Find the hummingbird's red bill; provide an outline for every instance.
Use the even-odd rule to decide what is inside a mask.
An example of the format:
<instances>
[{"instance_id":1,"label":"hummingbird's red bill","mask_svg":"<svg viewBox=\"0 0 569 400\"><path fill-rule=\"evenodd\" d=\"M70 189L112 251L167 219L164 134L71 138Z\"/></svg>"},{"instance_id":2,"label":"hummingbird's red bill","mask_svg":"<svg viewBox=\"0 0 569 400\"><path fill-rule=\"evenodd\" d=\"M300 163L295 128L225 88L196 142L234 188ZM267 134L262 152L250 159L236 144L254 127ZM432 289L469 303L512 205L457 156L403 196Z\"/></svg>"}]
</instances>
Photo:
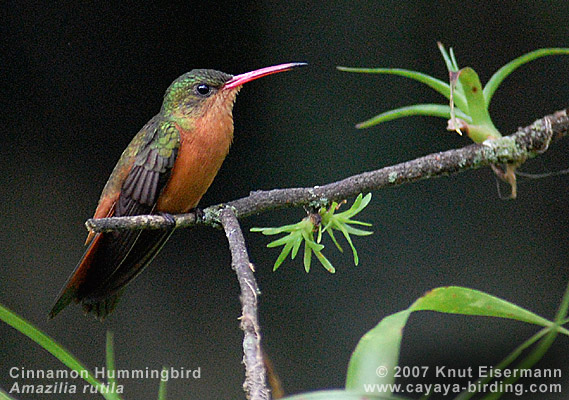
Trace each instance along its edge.
<instances>
[{"instance_id":1,"label":"hummingbird's red bill","mask_svg":"<svg viewBox=\"0 0 569 400\"><path fill-rule=\"evenodd\" d=\"M232 89L242 85L253 80L269 75L290 70L294 68L304 66L308 63L300 62L295 62L293 63L287 63L263 68L245 73L241 74L235 76L225 83L223 87L225 89Z\"/></svg>"}]
</instances>

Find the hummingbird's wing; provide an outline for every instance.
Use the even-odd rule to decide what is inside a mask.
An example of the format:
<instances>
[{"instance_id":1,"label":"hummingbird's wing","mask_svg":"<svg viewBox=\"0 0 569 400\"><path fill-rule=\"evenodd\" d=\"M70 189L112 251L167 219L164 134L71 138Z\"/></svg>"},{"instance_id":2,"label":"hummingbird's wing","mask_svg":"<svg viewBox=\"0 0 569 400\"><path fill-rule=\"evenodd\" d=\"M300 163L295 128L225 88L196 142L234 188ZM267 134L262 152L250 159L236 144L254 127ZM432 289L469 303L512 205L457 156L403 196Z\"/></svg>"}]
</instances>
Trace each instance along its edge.
<instances>
[{"instance_id":1,"label":"hummingbird's wing","mask_svg":"<svg viewBox=\"0 0 569 400\"><path fill-rule=\"evenodd\" d=\"M52 318L72 301L83 303L84 309L102 319L114 309L123 288L142 271L157 253L169 237L173 231L156 230L158 231L130 231L96 234L91 241L83 257L72 274L49 315ZM166 184L176 159L180 145L180 133L175 123L154 118L144 127L142 132L133 139L139 150L133 153L131 158L125 157L128 149L123 154L103 192L102 200L107 192L109 198L116 198L115 202L106 206L110 210L104 210L98 214L113 216L131 216L151 213L162 190ZM118 168L121 163L131 166L128 173L123 173L124 179L113 180L114 173L121 174ZM121 188L117 198L113 193L113 186Z\"/></svg>"}]
</instances>

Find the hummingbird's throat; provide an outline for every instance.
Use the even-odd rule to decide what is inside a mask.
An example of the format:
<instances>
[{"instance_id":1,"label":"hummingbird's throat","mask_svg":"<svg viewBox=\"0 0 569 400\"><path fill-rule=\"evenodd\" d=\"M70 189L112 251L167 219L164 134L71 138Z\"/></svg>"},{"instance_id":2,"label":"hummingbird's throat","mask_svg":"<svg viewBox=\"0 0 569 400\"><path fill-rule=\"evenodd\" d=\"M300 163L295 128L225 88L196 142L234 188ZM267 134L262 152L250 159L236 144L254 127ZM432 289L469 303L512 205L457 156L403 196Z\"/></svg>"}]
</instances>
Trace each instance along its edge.
<instances>
[{"instance_id":1,"label":"hummingbird's throat","mask_svg":"<svg viewBox=\"0 0 569 400\"><path fill-rule=\"evenodd\" d=\"M203 103L200 111L200 115L196 119L196 127L207 128L206 131L211 131L211 135L220 136L228 135L233 136L233 120L232 113L236 98L240 88L240 87L234 89L228 90L221 89L214 95L209 98Z\"/></svg>"}]
</instances>

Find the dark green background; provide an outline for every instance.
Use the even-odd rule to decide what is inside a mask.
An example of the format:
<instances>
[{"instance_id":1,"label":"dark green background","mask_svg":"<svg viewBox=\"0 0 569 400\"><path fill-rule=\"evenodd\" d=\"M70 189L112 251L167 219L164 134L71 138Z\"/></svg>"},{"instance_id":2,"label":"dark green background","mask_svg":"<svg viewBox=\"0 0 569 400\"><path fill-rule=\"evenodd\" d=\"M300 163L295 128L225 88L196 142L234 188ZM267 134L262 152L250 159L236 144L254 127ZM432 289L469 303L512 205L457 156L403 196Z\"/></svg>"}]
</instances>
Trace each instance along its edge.
<instances>
[{"instance_id":1,"label":"dark green background","mask_svg":"<svg viewBox=\"0 0 569 400\"><path fill-rule=\"evenodd\" d=\"M401 67L423 71L445 80L447 73L435 44L437 40L455 48L460 66L474 66L484 83L503 63L539 47L569 46L568 1L452 2L448 1L204 2L173 1L164 3L122 2L118 5L76 3L6 2L2 5L2 112L0 242L0 301L55 338L90 367L103 367L105 331L115 332L117 365L123 369L201 367L201 380L173 380L168 385L171 399L243 398L238 290L223 232L207 228L179 230L148 269L129 288L116 312L103 324L83 315L78 307L71 307L50 323L45 319L53 300L83 252L84 221L92 215L100 192L120 153L140 127L159 110L163 93L173 79L192 68L213 68L234 74L281 62L307 61L310 67L246 84L234 108L236 143L201 206L205 206L247 195L250 190L315 185L470 143L445 129L445 120L419 117L392 122L364 131L354 129L354 124L389 108L420 102L446 102L441 96L418 84L398 77L347 74L336 70L336 65ZM303 210L270 213L242 221L262 292L260 313L264 343L289 393L342 386L349 357L359 338L385 316L403 309L427 290L442 285L463 285L498 295L549 318L553 316L568 279L567 208L567 177L520 182L518 201L500 201L493 174L487 169L377 192L361 219L373 222L374 236L356 239L361 264L354 268L349 255L326 249L338 272L332 276L316 264L308 275L299 261L285 263L277 273L270 272L278 250L265 248L268 238L248 232L249 227L283 225L303 218ZM494 364L537 330L533 326L499 320L422 313L412 317L403 339L401 364L462 367ZM526 65L508 78L492 100L491 113L498 128L505 134L569 105L569 57L551 57ZM10 367L63 369L53 357L4 324L0 324L0 387L8 390L15 381L8 376ZM524 165L526 171L548 171L567 168L568 143L556 143L547 154ZM569 390L567 337L561 337L539 367L562 367L564 390ZM125 381L126 398L155 398L158 381ZM539 398L565 398L547 394Z\"/></svg>"}]
</instances>

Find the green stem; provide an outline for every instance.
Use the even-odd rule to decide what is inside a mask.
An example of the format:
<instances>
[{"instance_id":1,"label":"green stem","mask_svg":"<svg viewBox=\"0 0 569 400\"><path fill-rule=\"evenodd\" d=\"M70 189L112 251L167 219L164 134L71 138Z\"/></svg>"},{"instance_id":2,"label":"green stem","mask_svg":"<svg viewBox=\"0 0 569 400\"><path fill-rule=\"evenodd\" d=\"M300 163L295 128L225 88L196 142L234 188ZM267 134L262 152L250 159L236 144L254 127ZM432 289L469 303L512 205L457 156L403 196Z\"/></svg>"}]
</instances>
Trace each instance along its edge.
<instances>
[{"instance_id":1,"label":"green stem","mask_svg":"<svg viewBox=\"0 0 569 400\"><path fill-rule=\"evenodd\" d=\"M107 331L106 344L106 367L108 372L111 372L111 377L108 378L108 382L111 387L116 387L117 383L116 378L115 368L114 345L113 334L111 331Z\"/></svg>"},{"instance_id":2,"label":"green stem","mask_svg":"<svg viewBox=\"0 0 569 400\"><path fill-rule=\"evenodd\" d=\"M160 381L158 395L158 400L166 400L167 392L167 380L161 379ZM165 366L164 365L162 370L164 375L166 372L164 371L167 371L167 367Z\"/></svg>"}]
</instances>

